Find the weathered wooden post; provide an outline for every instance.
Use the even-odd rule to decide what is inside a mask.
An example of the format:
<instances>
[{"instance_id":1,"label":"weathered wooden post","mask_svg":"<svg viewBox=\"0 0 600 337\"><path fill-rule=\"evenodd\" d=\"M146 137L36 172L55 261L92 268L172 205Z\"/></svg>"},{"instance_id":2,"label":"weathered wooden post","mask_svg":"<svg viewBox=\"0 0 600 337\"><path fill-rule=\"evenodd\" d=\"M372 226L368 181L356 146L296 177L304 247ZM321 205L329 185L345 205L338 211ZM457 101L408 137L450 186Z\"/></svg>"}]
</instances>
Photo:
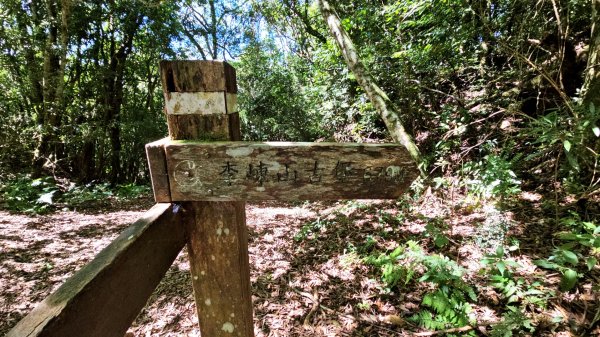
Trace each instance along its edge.
<instances>
[{"instance_id":1,"label":"weathered wooden post","mask_svg":"<svg viewBox=\"0 0 600 337\"><path fill-rule=\"evenodd\" d=\"M250 284L247 229L245 218L245 201L199 201L182 203L183 216L193 219L187 222L188 247L195 298L201 334L206 337L229 336L254 337ZM225 62L209 61L161 61L160 66L169 134L172 140L223 141L240 139L239 119L236 108L237 87L234 68ZM182 174L175 179L183 186L196 186L201 183L195 174L202 164L194 162L181 163ZM215 160L209 156L204 156L200 161L207 162Z\"/></svg>"}]
</instances>

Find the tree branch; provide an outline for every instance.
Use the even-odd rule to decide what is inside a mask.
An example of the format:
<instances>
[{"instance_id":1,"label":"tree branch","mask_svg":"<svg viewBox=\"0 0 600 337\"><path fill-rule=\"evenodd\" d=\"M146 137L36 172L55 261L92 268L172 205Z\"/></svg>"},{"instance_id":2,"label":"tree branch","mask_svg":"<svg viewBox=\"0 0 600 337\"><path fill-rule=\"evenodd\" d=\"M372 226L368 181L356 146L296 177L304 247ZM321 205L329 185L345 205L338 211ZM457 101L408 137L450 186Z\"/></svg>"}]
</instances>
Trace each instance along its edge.
<instances>
[{"instance_id":1,"label":"tree branch","mask_svg":"<svg viewBox=\"0 0 600 337\"><path fill-rule=\"evenodd\" d=\"M304 26L307 33L312 36L316 38L320 43L325 44L327 41L326 37L324 36L317 30L313 27L308 17L301 13L297 8L295 2L291 3L290 0L284 0L284 4L300 19Z\"/></svg>"},{"instance_id":2,"label":"tree branch","mask_svg":"<svg viewBox=\"0 0 600 337\"><path fill-rule=\"evenodd\" d=\"M333 8L327 0L317 0L319 7L324 19L329 27L331 33L338 45L349 69L355 76L357 81L366 93L374 107L378 111L393 139L403 145L408 151L412 158L417 164L422 176L426 176L422 165L423 163L420 152L411 136L406 131L399 117L399 108L391 101L387 95L375 82L360 60L358 54L350 37L343 28L339 19Z\"/></svg>"},{"instance_id":3,"label":"tree branch","mask_svg":"<svg viewBox=\"0 0 600 337\"><path fill-rule=\"evenodd\" d=\"M204 51L202 46L199 44L195 38L195 37L192 32L185 28L183 28L183 32L184 34L197 49L201 55L202 59L205 60L207 59Z\"/></svg>"}]
</instances>

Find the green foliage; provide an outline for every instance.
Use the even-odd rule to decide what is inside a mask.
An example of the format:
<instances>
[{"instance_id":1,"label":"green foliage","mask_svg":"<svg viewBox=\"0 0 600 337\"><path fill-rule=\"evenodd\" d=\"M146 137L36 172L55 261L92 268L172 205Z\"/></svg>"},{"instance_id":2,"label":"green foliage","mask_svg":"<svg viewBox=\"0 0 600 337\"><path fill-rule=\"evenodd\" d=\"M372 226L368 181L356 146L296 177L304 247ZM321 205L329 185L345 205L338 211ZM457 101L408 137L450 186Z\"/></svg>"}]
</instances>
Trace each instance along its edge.
<instances>
[{"instance_id":1,"label":"green foliage","mask_svg":"<svg viewBox=\"0 0 600 337\"><path fill-rule=\"evenodd\" d=\"M532 320L523 314L529 307L533 306L541 308L545 308L549 299L554 296L554 291L545 288L541 282L537 281L532 282L523 277L515 277L512 271L520 266L512 259L506 257L504 249L500 246L495 253L486 255L481 264L486 268L481 271L487 275L490 283L495 289L499 291L508 310L503 315L503 320L492 327L491 336L518 336L525 332L532 332L536 329L532 324Z\"/></svg>"},{"instance_id":2,"label":"green foliage","mask_svg":"<svg viewBox=\"0 0 600 337\"><path fill-rule=\"evenodd\" d=\"M485 155L481 161L472 161L464 164L461 170L461 174L466 178L464 184L468 192L472 194L476 197L485 199L493 197L498 197L502 198L514 195L520 192L520 181L514 171L513 168L520 159L520 155L513 156L510 160L505 156L501 156L493 154Z\"/></svg>"},{"instance_id":3,"label":"green foliage","mask_svg":"<svg viewBox=\"0 0 600 337\"><path fill-rule=\"evenodd\" d=\"M499 324L494 325L490 334L491 337L504 337L521 336L525 334L531 333L535 331L535 328L532 324L532 320L525 315L521 310L517 310L513 308L508 311L502 316L502 320Z\"/></svg>"},{"instance_id":4,"label":"green foliage","mask_svg":"<svg viewBox=\"0 0 600 337\"><path fill-rule=\"evenodd\" d=\"M441 329L466 325L470 322L468 315L471 310L470 302L476 301L477 296L472 288L462 280L463 270L456 263L445 256L436 254L432 255L427 254L416 241L408 241L405 245L399 246L391 252L367 256L363 261L368 265L376 267L381 274L381 278L385 285L384 291L389 292L396 287L403 287L414 281L433 283L437 289L425 295L422 302L424 309L410 318L427 329ZM418 274L422 275L417 279Z\"/></svg>"},{"instance_id":5,"label":"green foliage","mask_svg":"<svg viewBox=\"0 0 600 337\"><path fill-rule=\"evenodd\" d=\"M586 221L582 221L577 213L572 212L569 217L561 219L561 224L569 229L568 231L559 232L554 235L564 243L553 250L552 255L545 259L540 259L533 262L543 268L552 269L560 271L562 275L560 287L562 291L569 291L575 287L579 278L586 272L591 271L598 262L598 256L600 256L600 226L592 222Z\"/></svg>"},{"instance_id":6,"label":"green foliage","mask_svg":"<svg viewBox=\"0 0 600 337\"><path fill-rule=\"evenodd\" d=\"M468 303L469 299L467 298L468 294L457 288L446 286L440 286L436 291L426 294L423 299L422 305L428 308L423 310L411 317L411 319L423 327L427 329L437 330L446 329L450 327L461 327L469 324L470 320L468 316L472 309Z\"/></svg>"},{"instance_id":7,"label":"green foliage","mask_svg":"<svg viewBox=\"0 0 600 337\"><path fill-rule=\"evenodd\" d=\"M470 321L468 314L472 311L469 302L475 302L477 297L472 287L465 283L461 278L464 272L463 269L447 257L442 255L428 255L421 262L427 270L419 280L422 282L431 282L438 286L436 290L425 295L422 302L423 307L428 308L413 316L411 319L428 329L442 329L450 327L458 327L467 325Z\"/></svg>"},{"instance_id":8,"label":"green foliage","mask_svg":"<svg viewBox=\"0 0 600 337\"><path fill-rule=\"evenodd\" d=\"M489 276L490 284L499 291L504 299L506 304L510 306L518 305L519 309L524 311L530 305L542 308L546 307L549 299L555 295L554 291L545 288L541 282L537 281L531 282L521 276L516 278L511 274L502 275L493 273Z\"/></svg>"},{"instance_id":9,"label":"green foliage","mask_svg":"<svg viewBox=\"0 0 600 337\"><path fill-rule=\"evenodd\" d=\"M308 86L306 76L303 72L304 66L302 61L292 55L286 56L278 50L272 41L261 42L255 41L246 48L238 63L238 82L240 86L239 104L242 121L242 133L247 140L276 141L312 141L322 136L323 132L320 125L321 116L316 113L315 108L314 90Z\"/></svg>"},{"instance_id":10,"label":"green foliage","mask_svg":"<svg viewBox=\"0 0 600 337\"><path fill-rule=\"evenodd\" d=\"M490 254L486 255L484 259L481 260L481 264L484 266L488 266L491 268L492 274L498 275L504 277L510 277L511 275L510 268L515 268L519 266L514 260L510 259L505 259L504 247L498 246L494 254Z\"/></svg>"},{"instance_id":11,"label":"green foliage","mask_svg":"<svg viewBox=\"0 0 600 337\"><path fill-rule=\"evenodd\" d=\"M132 183L127 184L118 185L116 189L116 193L115 193L118 198L125 199L133 199L141 197L150 195L152 192L152 188L147 185L140 185Z\"/></svg>"},{"instance_id":12,"label":"green foliage","mask_svg":"<svg viewBox=\"0 0 600 337\"><path fill-rule=\"evenodd\" d=\"M581 253L579 255L585 263L588 270L591 270L597 263L597 258L600 254L600 225L598 225L594 222L586 221L582 221L580 217L577 213L572 212L570 217L564 218L562 223L570 229L570 232L562 232L556 233L556 236L567 243L561 247L565 249L571 249ZM572 257L571 260L576 261Z\"/></svg>"},{"instance_id":13,"label":"green foliage","mask_svg":"<svg viewBox=\"0 0 600 337\"><path fill-rule=\"evenodd\" d=\"M589 191L599 188L598 182L591 178L598 175L598 162L599 158L598 147L600 143L600 114L594 104L590 102L589 106L578 106L574 114L564 110L558 109L551 111L544 115L532 120L526 134L531 140L536 149L527 159L531 161L540 161L549 156L562 159L558 168L560 176L564 178L568 188L574 192Z\"/></svg>"},{"instance_id":14,"label":"green foliage","mask_svg":"<svg viewBox=\"0 0 600 337\"><path fill-rule=\"evenodd\" d=\"M448 226L443 220L437 219L430 219L425 226L425 235L431 238L434 244L438 248L442 248L449 243L449 239L445 233L448 227Z\"/></svg>"},{"instance_id":15,"label":"green foliage","mask_svg":"<svg viewBox=\"0 0 600 337\"><path fill-rule=\"evenodd\" d=\"M145 185L130 184L118 185L114 187L107 183L100 183L98 184L77 185L73 184L62 195L61 199L68 207L76 207L85 206L89 203L96 203L108 199L124 200L131 199L136 199L142 197L151 195L151 189L149 186Z\"/></svg>"},{"instance_id":16,"label":"green foliage","mask_svg":"<svg viewBox=\"0 0 600 337\"><path fill-rule=\"evenodd\" d=\"M179 33L176 19L179 2L115 1L108 3L85 1L66 2L52 1L42 4L9 0L0 3L1 20L7 23L0 32L0 88L9 90L0 90L0 110L7 113L0 114L0 122L7 126L0 131L0 169L8 169L14 172L34 172L36 176L50 174L85 183L92 181L109 181L116 183L127 181L142 181L147 179L143 144L164 136L166 129L162 114L162 95L160 91L157 67L158 60L167 56L172 57L171 42Z\"/></svg>"},{"instance_id":17,"label":"green foliage","mask_svg":"<svg viewBox=\"0 0 600 337\"><path fill-rule=\"evenodd\" d=\"M53 178L48 177L33 179L28 175L20 175L1 184L0 185L0 195L5 203L5 207L10 211L34 214L41 214L50 211L52 206L55 201L55 194L60 191Z\"/></svg>"},{"instance_id":18,"label":"green foliage","mask_svg":"<svg viewBox=\"0 0 600 337\"><path fill-rule=\"evenodd\" d=\"M88 203L109 198L115 194L108 183L101 183L99 184L73 185L64 193L64 198L70 206L76 207L83 206Z\"/></svg>"},{"instance_id":19,"label":"green foliage","mask_svg":"<svg viewBox=\"0 0 600 337\"><path fill-rule=\"evenodd\" d=\"M107 183L80 185L72 183L66 188L57 183L53 177L33 178L29 175L19 175L0 184L0 206L13 212L33 214L41 214L49 212L61 207L76 207L85 206L90 203L96 204L107 199L115 199L120 200L133 199L150 195L151 189L146 185L129 184L112 187Z\"/></svg>"},{"instance_id":20,"label":"green foliage","mask_svg":"<svg viewBox=\"0 0 600 337\"><path fill-rule=\"evenodd\" d=\"M299 232L294 235L294 241L299 242L309 239L315 240L318 238L321 231L324 230L332 224L331 221L318 217L316 220L309 222L302 226Z\"/></svg>"},{"instance_id":21,"label":"green foliage","mask_svg":"<svg viewBox=\"0 0 600 337\"><path fill-rule=\"evenodd\" d=\"M398 247L390 253L382 253L377 256L370 255L365 258L364 262L379 269L381 273L381 278L386 286L386 293L398 286L404 286L413 280L416 273L416 263L409 258L409 256L414 254L418 255L423 253L421 249L415 241L408 241L405 246Z\"/></svg>"}]
</instances>

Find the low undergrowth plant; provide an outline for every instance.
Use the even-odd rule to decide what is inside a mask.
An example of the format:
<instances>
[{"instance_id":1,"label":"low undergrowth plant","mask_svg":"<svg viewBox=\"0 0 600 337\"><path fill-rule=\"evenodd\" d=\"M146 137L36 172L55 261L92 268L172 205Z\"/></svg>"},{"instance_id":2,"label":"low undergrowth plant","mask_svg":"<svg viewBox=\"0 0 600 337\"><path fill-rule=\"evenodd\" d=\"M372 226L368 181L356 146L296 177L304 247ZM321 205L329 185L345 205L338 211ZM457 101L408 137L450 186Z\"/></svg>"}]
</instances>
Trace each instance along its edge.
<instances>
[{"instance_id":1,"label":"low undergrowth plant","mask_svg":"<svg viewBox=\"0 0 600 337\"><path fill-rule=\"evenodd\" d=\"M553 167L559 171L555 172L561 177L567 190L574 192L593 191L599 188L600 180L594 178L598 176L598 145L600 141L600 119L599 108L591 102L587 106L583 104L577 105L576 109L570 112L566 109L552 109L546 114L530 120L530 124L522 134L529 137L534 148L525 159L531 162L541 162L549 167Z\"/></svg>"},{"instance_id":2,"label":"low undergrowth plant","mask_svg":"<svg viewBox=\"0 0 600 337\"><path fill-rule=\"evenodd\" d=\"M562 274L560 288L563 291L569 291L575 287L579 279L586 273L592 270L598 262L598 258L600 255L600 225L590 221L582 221L581 217L575 212L571 212L569 216L561 219L561 225L567 229L554 235L560 240L561 244L554 249L551 255L547 258L534 261L535 264L543 268L557 270Z\"/></svg>"},{"instance_id":3,"label":"low undergrowth plant","mask_svg":"<svg viewBox=\"0 0 600 337\"><path fill-rule=\"evenodd\" d=\"M507 312L502 315L502 320L493 326L489 335L492 337L508 337L529 335L535 331L532 319L525 315L522 310L511 307Z\"/></svg>"},{"instance_id":4,"label":"low undergrowth plant","mask_svg":"<svg viewBox=\"0 0 600 337\"><path fill-rule=\"evenodd\" d=\"M503 315L500 323L494 325L490 335L493 336L504 337L519 336L525 333L531 333L535 331L535 327L532 320L524 313L532 306L539 308L545 308L548 301L554 294L554 292L544 288L542 283L536 280L532 281L522 277L518 277L514 275L513 271L521 265L506 256L503 247L499 246L494 253L486 255L480 262L484 267L481 272L487 274L490 285L494 287L499 293L504 303L506 310Z\"/></svg>"},{"instance_id":5,"label":"low undergrowth plant","mask_svg":"<svg viewBox=\"0 0 600 337\"><path fill-rule=\"evenodd\" d=\"M115 194L118 198L127 199L133 199L152 194L152 188L148 185L141 185L133 183L128 184L118 185L116 189Z\"/></svg>"},{"instance_id":6,"label":"low undergrowth plant","mask_svg":"<svg viewBox=\"0 0 600 337\"><path fill-rule=\"evenodd\" d=\"M53 204L56 200L56 196L59 189L52 177L46 177L34 179L27 175L19 175L10 179L0 185L0 195L3 200L0 204L4 203L6 209L14 212L40 214L45 213L51 210Z\"/></svg>"},{"instance_id":7,"label":"low undergrowth plant","mask_svg":"<svg viewBox=\"0 0 600 337\"><path fill-rule=\"evenodd\" d=\"M437 218L428 220L425 226L425 236L430 238L436 247L437 248L442 248L447 245L450 241L445 231L449 228L448 224L441 219Z\"/></svg>"},{"instance_id":8,"label":"low undergrowth plant","mask_svg":"<svg viewBox=\"0 0 600 337\"><path fill-rule=\"evenodd\" d=\"M411 240L404 245L398 247L389 253L381 253L376 256L371 254L364 259L365 264L378 268L381 274L381 279L385 286L384 292L389 293L393 288L398 287L405 286L414 279L417 271L417 264L419 260L411 258L411 256L418 256L423 254L423 251L417 242Z\"/></svg>"},{"instance_id":9,"label":"low undergrowth plant","mask_svg":"<svg viewBox=\"0 0 600 337\"><path fill-rule=\"evenodd\" d=\"M500 292L506 303L508 308L515 308L516 305L526 306L530 304L538 307L545 308L548 298L555 294L551 291L542 291L543 286L541 282L537 281L530 282L523 277L516 277L513 273L514 269L521 266L512 259L505 257L503 248L499 247L495 254L489 254L480 263L488 268L484 271L488 274L490 284Z\"/></svg>"},{"instance_id":10,"label":"low undergrowth plant","mask_svg":"<svg viewBox=\"0 0 600 337\"><path fill-rule=\"evenodd\" d=\"M64 199L68 205L76 207L81 206L85 204L96 200L109 198L114 196L114 192L110 185L106 183L102 183L98 184L94 184L78 185L72 184L64 194Z\"/></svg>"},{"instance_id":11,"label":"low undergrowth plant","mask_svg":"<svg viewBox=\"0 0 600 337\"><path fill-rule=\"evenodd\" d=\"M477 296L473 288L461 279L465 271L453 261L446 256L440 254L426 255L422 262L426 270L419 280L421 282L432 282L438 289L426 294L422 300L423 310L411 317L411 320L428 329L433 329L437 330L455 327L461 327L469 324L471 320L468 316L472 309L470 303L477 301ZM469 335L469 333L463 335Z\"/></svg>"},{"instance_id":12,"label":"low undergrowth plant","mask_svg":"<svg viewBox=\"0 0 600 337\"><path fill-rule=\"evenodd\" d=\"M303 225L298 233L294 237L294 241L299 242L304 241L308 239L318 239L320 232L330 226L332 222L329 220L318 217L318 218Z\"/></svg>"},{"instance_id":13,"label":"low undergrowth plant","mask_svg":"<svg viewBox=\"0 0 600 337\"><path fill-rule=\"evenodd\" d=\"M478 160L467 162L463 165L459 173L462 177L460 184L465 188L468 197L477 200L482 199L484 200L493 198L502 199L518 194L520 190L521 181L515 173L513 169L521 159L521 154L512 155L495 154L494 152L497 145L490 142L483 146L491 153Z\"/></svg>"},{"instance_id":14,"label":"low undergrowth plant","mask_svg":"<svg viewBox=\"0 0 600 337\"><path fill-rule=\"evenodd\" d=\"M421 303L422 310L408 319L425 328L437 330L452 327L460 327L469 324L470 320L471 305L477 298L474 289L461 279L465 270L446 256L439 254L428 254L416 241L410 241L388 253L381 253L377 256L373 255L368 256L364 259L365 263L378 268L381 275L381 279L385 285L384 292L389 292L397 287L404 287L415 281L432 284L435 289L425 294Z\"/></svg>"},{"instance_id":15,"label":"low undergrowth plant","mask_svg":"<svg viewBox=\"0 0 600 337\"><path fill-rule=\"evenodd\" d=\"M106 183L79 185L74 183L66 184L60 184L52 177L33 178L29 175L17 175L0 184L0 206L10 211L19 213L38 214L46 213L60 207L78 207L93 202L110 198L122 200L142 197L151 193L151 188L146 185L130 184L120 185L113 187Z\"/></svg>"}]
</instances>

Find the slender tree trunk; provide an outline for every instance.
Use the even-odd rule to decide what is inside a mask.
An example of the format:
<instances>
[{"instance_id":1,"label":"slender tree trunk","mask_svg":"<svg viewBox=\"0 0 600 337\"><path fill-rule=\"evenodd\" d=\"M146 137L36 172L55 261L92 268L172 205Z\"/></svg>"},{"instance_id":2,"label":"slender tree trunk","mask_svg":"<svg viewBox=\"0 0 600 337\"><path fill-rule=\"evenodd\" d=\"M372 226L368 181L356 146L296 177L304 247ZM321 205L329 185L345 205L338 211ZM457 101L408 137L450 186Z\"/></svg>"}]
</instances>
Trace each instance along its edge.
<instances>
[{"instance_id":1,"label":"slender tree trunk","mask_svg":"<svg viewBox=\"0 0 600 337\"><path fill-rule=\"evenodd\" d=\"M360 60L358 54L350 37L343 28L339 19L334 9L327 0L318 0L320 10L349 68L355 76L358 82L366 93L375 108L381 116L385 124L393 139L404 146L418 165L423 176L422 159L419 151L411 136L407 133L399 118L399 108L391 101L387 95L375 82Z\"/></svg>"},{"instance_id":2,"label":"slender tree trunk","mask_svg":"<svg viewBox=\"0 0 600 337\"><path fill-rule=\"evenodd\" d=\"M595 111L600 111L600 0L592 0L592 21L591 36L588 57L588 62L585 74L585 80L582 89L582 103L584 106L584 111L589 111L592 102L595 108Z\"/></svg>"},{"instance_id":3,"label":"slender tree trunk","mask_svg":"<svg viewBox=\"0 0 600 337\"><path fill-rule=\"evenodd\" d=\"M56 162L64 157L64 147L60 140L60 129L62 122L62 113L64 106L64 70L66 65L68 42L68 18L70 14L70 4L69 0L58 1L48 1L44 3L46 16L45 18L49 25L46 31L45 42L43 53L43 82L42 86L43 100L40 119L41 125L41 136L36 151L36 155L34 159L34 169L36 175L40 175L47 160L52 159Z\"/></svg>"},{"instance_id":4,"label":"slender tree trunk","mask_svg":"<svg viewBox=\"0 0 600 337\"><path fill-rule=\"evenodd\" d=\"M121 164L122 160L121 151L122 146L121 137L121 114L123 102L125 81L124 79L127 59L132 51L133 41L142 22L142 18L141 14L131 13L126 20L125 28L122 32L123 38L120 45L117 50L117 43L115 33L111 37L110 71L106 75L105 81L107 89L105 93L105 123L108 128L111 152L110 159L110 163L111 167L109 179L112 184L119 183L123 181L124 176L121 171Z\"/></svg>"},{"instance_id":5,"label":"slender tree trunk","mask_svg":"<svg viewBox=\"0 0 600 337\"><path fill-rule=\"evenodd\" d=\"M31 2L29 12L25 11L20 5L16 12L16 19L20 34L19 40L21 45L26 46L28 45L33 47L24 49L24 58L28 84L22 86L24 93L24 101L32 106L37 116L36 123L42 126L43 122L43 115L41 112L43 101L43 75L42 68L39 61L36 57L36 50L33 46L36 46L40 43L36 40L36 33L39 28L40 20L37 14L38 10L34 2ZM22 65L17 62L13 66L13 71L17 77L21 77L21 72L20 68Z\"/></svg>"}]
</instances>

